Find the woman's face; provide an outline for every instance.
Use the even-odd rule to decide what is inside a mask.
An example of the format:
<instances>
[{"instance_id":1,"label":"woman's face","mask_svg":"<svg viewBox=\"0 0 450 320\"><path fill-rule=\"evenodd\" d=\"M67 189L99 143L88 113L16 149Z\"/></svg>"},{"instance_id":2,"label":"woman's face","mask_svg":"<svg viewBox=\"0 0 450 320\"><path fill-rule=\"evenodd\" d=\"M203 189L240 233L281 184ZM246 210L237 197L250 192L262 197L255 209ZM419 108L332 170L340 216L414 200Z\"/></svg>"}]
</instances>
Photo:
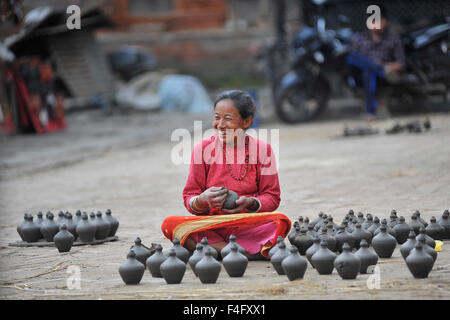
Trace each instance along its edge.
<instances>
[{"instance_id":1,"label":"woman's face","mask_svg":"<svg viewBox=\"0 0 450 320\"><path fill-rule=\"evenodd\" d=\"M233 137L242 134L249 127L252 121L252 117L247 117L246 119L242 119L241 115L240 115L238 110L231 99L224 99L219 101L216 105L214 114L213 127L221 141L231 142L233 139Z\"/></svg>"}]
</instances>

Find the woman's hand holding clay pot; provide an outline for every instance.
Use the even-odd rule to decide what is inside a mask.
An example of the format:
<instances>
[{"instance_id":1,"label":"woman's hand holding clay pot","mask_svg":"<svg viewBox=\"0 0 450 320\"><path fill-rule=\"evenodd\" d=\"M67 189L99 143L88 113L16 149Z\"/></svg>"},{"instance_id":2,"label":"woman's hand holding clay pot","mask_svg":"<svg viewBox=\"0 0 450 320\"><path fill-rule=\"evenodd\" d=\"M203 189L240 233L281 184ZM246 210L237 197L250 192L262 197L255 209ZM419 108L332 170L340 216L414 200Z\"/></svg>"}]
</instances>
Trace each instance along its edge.
<instances>
[{"instance_id":1,"label":"woman's hand holding clay pot","mask_svg":"<svg viewBox=\"0 0 450 320\"><path fill-rule=\"evenodd\" d=\"M210 208L221 209L224 201L225 201L227 194L228 190L224 188L220 187L210 187L210 188L206 190L201 194L198 196L197 201L197 205L202 208L206 209Z\"/></svg>"},{"instance_id":2,"label":"woman's hand holding clay pot","mask_svg":"<svg viewBox=\"0 0 450 320\"><path fill-rule=\"evenodd\" d=\"M226 214L230 214L241 213L246 209L250 207L254 203L252 198L246 197L247 196L242 196L237 200L236 201L236 208L232 209L222 209L222 212Z\"/></svg>"}]
</instances>

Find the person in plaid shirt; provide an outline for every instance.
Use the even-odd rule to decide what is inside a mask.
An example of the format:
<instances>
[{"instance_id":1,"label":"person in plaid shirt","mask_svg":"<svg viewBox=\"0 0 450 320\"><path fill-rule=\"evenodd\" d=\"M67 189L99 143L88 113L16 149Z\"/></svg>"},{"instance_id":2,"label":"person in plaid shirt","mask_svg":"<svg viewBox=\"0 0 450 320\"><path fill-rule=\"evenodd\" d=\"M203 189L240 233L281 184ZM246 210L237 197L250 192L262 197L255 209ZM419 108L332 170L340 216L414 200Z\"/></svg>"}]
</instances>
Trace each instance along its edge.
<instances>
[{"instance_id":1,"label":"person in plaid shirt","mask_svg":"<svg viewBox=\"0 0 450 320\"><path fill-rule=\"evenodd\" d=\"M347 58L347 63L349 64L351 76L348 79L351 87L361 86L364 88L366 109L369 120L375 118L377 107L375 95L377 87L384 86L398 81L399 73L405 68L405 55L403 45L399 36L391 32L387 29L388 20L385 8L379 5L381 14L380 25L380 29L371 29L365 32L356 34L351 43L351 51Z\"/></svg>"}]
</instances>

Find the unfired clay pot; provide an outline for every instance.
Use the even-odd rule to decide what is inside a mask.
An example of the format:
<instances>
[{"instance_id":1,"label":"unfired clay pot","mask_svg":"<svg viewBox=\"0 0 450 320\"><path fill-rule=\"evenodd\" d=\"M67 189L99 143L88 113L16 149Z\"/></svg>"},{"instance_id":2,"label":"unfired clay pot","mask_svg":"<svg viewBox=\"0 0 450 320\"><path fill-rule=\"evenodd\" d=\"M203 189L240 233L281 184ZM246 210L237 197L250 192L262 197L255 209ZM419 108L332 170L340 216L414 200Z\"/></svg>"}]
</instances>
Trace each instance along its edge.
<instances>
[{"instance_id":1,"label":"unfired clay pot","mask_svg":"<svg viewBox=\"0 0 450 320\"><path fill-rule=\"evenodd\" d=\"M326 240L321 240L321 248L311 257L311 261L318 273L322 275L331 274L334 268L334 261L336 258L336 254L332 252L332 251L328 249Z\"/></svg>"},{"instance_id":2,"label":"unfired clay pot","mask_svg":"<svg viewBox=\"0 0 450 320\"><path fill-rule=\"evenodd\" d=\"M238 194L235 192L231 190L228 190L228 193L222 207L225 209L230 209L228 210L235 209L236 207L236 200L240 199L239 198Z\"/></svg>"},{"instance_id":3,"label":"unfired clay pot","mask_svg":"<svg viewBox=\"0 0 450 320\"><path fill-rule=\"evenodd\" d=\"M380 258L390 258L392 255L394 251L397 244L397 242L395 238L386 231L386 227L387 226L383 225L380 228L380 233L373 238L372 241L372 245L375 251Z\"/></svg>"},{"instance_id":4,"label":"unfired clay pot","mask_svg":"<svg viewBox=\"0 0 450 320\"><path fill-rule=\"evenodd\" d=\"M213 257L211 248L205 251L205 255L195 266L195 270L199 278L202 283L216 283L221 270L221 264Z\"/></svg>"},{"instance_id":5,"label":"unfired clay pot","mask_svg":"<svg viewBox=\"0 0 450 320\"><path fill-rule=\"evenodd\" d=\"M289 255L289 251L286 249L286 245L282 242L278 245L278 249L279 248L271 258L270 261L276 271L279 275L284 275L284 272L281 266L281 264L284 258L285 258Z\"/></svg>"},{"instance_id":6,"label":"unfired clay pot","mask_svg":"<svg viewBox=\"0 0 450 320\"><path fill-rule=\"evenodd\" d=\"M146 261L146 265L150 273L151 273L152 277L156 277L161 278L162 276L160 269L161 264L168 258L162 253L163 247L159 244L158 244L155 249L155 253L148 257Z\"/></svg>"},{"instance_id":7,"label":"unfired clay pot","mask_svg":"<svg viewBox=\"0 0 450 320\"><path fill-rule=\"evenodd\" d=\"M196 249L189 259L188 262L192 270L196 276L198 276L195 270L195 266L197 262L201 260L204 256L204 253L203 246L201 243L197 243L196 248Z\"/></svg>"},{"instance_id":8,"label":"unfired clay pot","mask_svg":"<svg viewBox=\"0 0 450 320\"><path fill-rule=\"evenodd\" d=\"M241 254L245 254L246 252L246 250L240 245L236 242L236 236L233 234L231 234L229 238L229 242L228 243L221 251L221 255L222 259L226 257L231 251L231 249L232 245L236 245L238 249L238 250Z\"/></svg>"},{"instance_id":9,"label":"unfired clay pot","mask_svg":"<svg viewBox=\"0 0 450 320\"><path fill-rule=\"evenodd\" d=\"M125 284L139 284L142 278L145 271L145 266L135 258L135 252L131 249L127 255L127 259L119 268L119 273L121 277Z\"/></svg>"},{"instance_id":10,"label":"unfired clay pot","mask_svg":"<svg viewBox=\"0 0 450 320\"><path fill-rule=\"evenodd\" d=\"M247 267L248 263L248 258L239 252L237 245L233 243L231 246L231 251L223 258L222 263L226 271L230 277L242 277Z\"/></svg>"},{"instance_id":11,"label":"unfired clay pot","mask_svg":"<svg viewBox=\"0 0 450 320\"><path fill-rule=\"evenodd\" d=\"M360 258L356 255L352 253L350 245L346 242L342 247L342 252L334 261L334 266L342 279L355 279L360 270L361 264Z\"/></svg>"},{"instance_id":12,"label":"unfired clay pot","mask_svg":"<svg viewBox=\"0 0 450 320\"><path fill-rule=\"evenodd\" d=\"M46 217L47 218L42 224L40 230L44 238L47 242L53 242L53 240L54 236L58 233L59 229L59 225L53 220L54 218L53 214L51 212L47 212Z\"/></svg>"},{"instance_id":13,"label":"unfired clay pot","mask_svg":"<svg viewBox=\"0 0 450 320\"><path fill-rule=\"evenodd\" d=\"M365 275L368 271L369 266L376 265L378 261L378 255L371 250L369 249L369 245L365 239L362 239L360 243L360 248L355 253L355 255L359 257L361 262L360 273Z\"/></svg>"},{"instance_id":14,"label":"unfired clay pot","mask_svg":"<svg viewBox=\"0 0 450 320\"><path fill-rule=\"evenodd\" d=\"M410 228L408 224L406 224L405 219L403 216L400 216L400 217L397 222L397 224L393 227L393 231L394 229L396 233L396 238L398 243L401 244L405 243L405 242L408 238L409 233L411 228Z\"/></svg>"},{"instance_id":15,"label":"unfired clay pot","mask_svg":"<svg viewBox=\"0 0 450 320\"><path fill-rule=\"evenodd\" d=\"M305 259L299 255L297 247L293 246L289 249L290 253L286 258L282 260L281 266L284 272L287 276L290 281L298 279L302 279L306 271L307 267L307 263Z\"/></svg>"},{"instance_id":16,"label":"unfired clay pot","mask_svg":"<svg viewBox=\"0 0 450 320\"><path fill-rule=\"evenodd\" d=\"M55 244L55 245L60 253L65 252L69 252L73 244L75 238L67 229L67 227L64 223L61 227L60 225L60 231L54 236L53 240Z\"/></svg>"},{"instance_id":17,"label":"unfired clay pot","mask_svg":"<svg viewBox=\"0 0 450 320\"><path fill-rule=\"evenodd\" d=\"M176 284L181 283L186 270L186 264L182 261L176 257L175 249L171 248L169 252L169 256L160 266L160 271L167 284Z\"/></svg>"},{"instance_id":18,"label":"unfired clay pot","mask_svg":"<svg viewBox=\"0 0 450 320\"><path fill-rule=\"evenodd\" d=\"M174 238L173 241L173 249L175 250L176 254L177 257L185 263L187 263L190 256L190 252L180 244L180 242L178 238Z\"/></svg>"},{"instance_id":19,"label":"unfired clay pot","mask_svg":"<svg viewBox=\"0 0 450 320\"><path fill-rule=\"evenodd\" d=\"M429 273L432 269L434 264L433 258L428 254L427 254L423 248L423 245L419 243L415 245L417 246L413 249L405 260L406 264L408 268L415 278L427 278Z\"/></svg>"},{"instance_id":20,"label":"unfired clay pot","mask_svg":"<svg viewBox=\"0 0 450 320\"><path fill-rule=\"evenodd\" d=\"M401 256L402 254L403 259L406 259L412 249L415 248L415 247L418 242L416 239L416 235L415 235L414 231L411 230L408 237L408 239L405 243L404 242L400 248Z\"/></svg>"}]
</instances>

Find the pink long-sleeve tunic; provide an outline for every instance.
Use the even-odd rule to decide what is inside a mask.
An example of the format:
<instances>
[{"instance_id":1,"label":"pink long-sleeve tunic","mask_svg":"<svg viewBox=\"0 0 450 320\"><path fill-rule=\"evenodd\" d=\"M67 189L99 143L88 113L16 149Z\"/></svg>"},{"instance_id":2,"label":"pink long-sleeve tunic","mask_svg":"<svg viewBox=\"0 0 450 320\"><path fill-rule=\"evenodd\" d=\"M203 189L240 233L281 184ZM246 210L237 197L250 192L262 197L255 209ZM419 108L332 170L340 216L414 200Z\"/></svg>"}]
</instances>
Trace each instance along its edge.
<instances>
[{"instance_id":1,"label":"pink long-sleeve tunic","mask_svg":"<svg viewBox=\"0 0 450 320\"><path fill-rule=\"evenodd\" d=\"M234 191L240 196L254 197L259 201L260 205L258 212L272 212L278 208L280 201L280 187L279 183L275 156L271 146L262 140L246 135L248 137L249 155L249 163L247 172L244 178L240 181L235 180L231 175L230 170L232 170L234 177L238 177L245 171L245 152L244 143L238 146L227 146L224 152L224 147L216 134L203 140L194 146L191 158L190 169L185 187L183 191L184 204L187 210L193 214L197 215L202 214L222 214L219 210L213 209L209 210L205 213L198 213L193 210L190 203L192 198L199 195L207 189L214 186L219 187L225 186L226 188Z\"/></svg>"}]
</instances>

